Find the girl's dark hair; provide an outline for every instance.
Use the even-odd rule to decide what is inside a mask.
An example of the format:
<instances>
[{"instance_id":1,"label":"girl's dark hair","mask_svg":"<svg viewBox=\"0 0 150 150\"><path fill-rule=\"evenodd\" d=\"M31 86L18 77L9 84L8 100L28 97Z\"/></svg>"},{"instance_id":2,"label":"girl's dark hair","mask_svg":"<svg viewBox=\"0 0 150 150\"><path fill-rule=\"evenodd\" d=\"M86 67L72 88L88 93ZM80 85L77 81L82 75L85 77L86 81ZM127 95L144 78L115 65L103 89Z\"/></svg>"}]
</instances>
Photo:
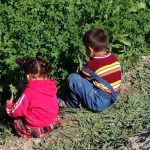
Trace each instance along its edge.
<instances>
[{"instance_id":1,"label":"girl's dark hair","mask_svg":"<svg viewBox=\"0 0 150 150\"><path fill-rule=\"evenodd\" d=\"M39 77L44 76L48 74L49 71L50 73L51 67L51 66L48 62L44 60L39 57L22 57L24 58L19 58L16 60L17 64L18 64L22 67L23 67L24 70L26 74L30 74L37 75Z\"/></svg>"},{"instance_id":2,"label":"girl's dark hair","mask_svg":"<svg viewBox=\"0 0 150 150\"><path fill-rule=\"evenodd\" d=\"M96 28L92 29L85 33L85 35L83 37L83 42L87 50L89 47L90 47L94 49L96 51L106 50L109 42L109 38L106 32L102 29L101 29Z\"/></svg>"}]
</instances>

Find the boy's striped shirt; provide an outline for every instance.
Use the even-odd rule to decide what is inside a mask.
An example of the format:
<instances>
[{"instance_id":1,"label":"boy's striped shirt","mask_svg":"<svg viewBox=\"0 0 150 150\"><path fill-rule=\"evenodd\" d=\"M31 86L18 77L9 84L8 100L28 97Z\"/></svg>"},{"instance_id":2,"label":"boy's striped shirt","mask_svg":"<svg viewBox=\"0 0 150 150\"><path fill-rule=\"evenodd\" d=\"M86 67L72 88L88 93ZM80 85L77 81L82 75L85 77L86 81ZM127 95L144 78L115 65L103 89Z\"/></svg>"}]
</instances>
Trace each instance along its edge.
<instances>
[{"instance_id":1,"label":"boy's striped shirt","mask_svg":"<svg viewBox=\"0 0 150 150\"><path fill-rule=\"evenodd\" d=\"M98 56L100 57L95 57L88 61L86 65L86 67L90 69L94 72L99 76L106 80L113 88L117 92L121 84L121 77L122 73L120 64L117 57L112 53L107 53L106 55ZM96 86L102 90L106 91L107 93L111 94L111 91L106 87L102 84L94 80L95 81L92 81ZM81 70L86 79L90 80L91 79L89 74L84 70L83 69Z\"/></svg>"}]
</instances>

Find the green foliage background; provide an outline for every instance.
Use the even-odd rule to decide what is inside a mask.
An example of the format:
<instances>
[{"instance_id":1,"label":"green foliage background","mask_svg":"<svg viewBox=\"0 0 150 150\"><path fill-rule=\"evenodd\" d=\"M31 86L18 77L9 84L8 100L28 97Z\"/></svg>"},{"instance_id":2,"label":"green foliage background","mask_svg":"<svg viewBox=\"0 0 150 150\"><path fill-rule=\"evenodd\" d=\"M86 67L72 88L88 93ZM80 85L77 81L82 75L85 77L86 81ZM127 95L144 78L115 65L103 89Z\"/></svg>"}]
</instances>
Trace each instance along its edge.
<instances>
[{"instance_id":1,"label":"green foliage background","mask_svg":"<svg viewBox=\"0 0 150 150\"><path fill-rule=\"evenodd\" d=\"M124 68L128 68L133 62L134 58L149 52L150 44L150 4L149 0L97 0L93 1L89 0L37 0L1 0L0 3L0 91L6 95L6 92L10 83L17 84L18 80L23 80L23 74L17 65L15 61L17 57L28 56L40 56L52 63L53 70L49 76L56 78L58 82L58 87L62 83L69 73L78 70L86 60L85 51L82 42L82 37L85 32L93 27L100 27L106 29L110 37L110 42L109 49L119 55L122 64Z\"/></svg>"}]
</instances>

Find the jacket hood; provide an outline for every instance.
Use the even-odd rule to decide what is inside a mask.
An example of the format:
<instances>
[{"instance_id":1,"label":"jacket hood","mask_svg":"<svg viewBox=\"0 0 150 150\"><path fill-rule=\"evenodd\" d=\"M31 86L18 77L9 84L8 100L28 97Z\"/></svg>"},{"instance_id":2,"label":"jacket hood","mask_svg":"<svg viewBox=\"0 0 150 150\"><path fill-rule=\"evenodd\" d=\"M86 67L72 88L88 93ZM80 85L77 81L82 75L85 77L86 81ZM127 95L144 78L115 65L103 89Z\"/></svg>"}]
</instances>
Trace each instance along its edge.
<instances>
[{"instance_id":1,"label":"jacket hood","mask_svg":"<svg viewBox=\"0 0 150 150\"><path fill-rule=\"evenodd\" d=\"M28 83L27 87L32 89L45 95L52 96L53 96L57 93L56 82L54 79L48 79L46 80L32 80Z\"/></svg>"}]
</instances>

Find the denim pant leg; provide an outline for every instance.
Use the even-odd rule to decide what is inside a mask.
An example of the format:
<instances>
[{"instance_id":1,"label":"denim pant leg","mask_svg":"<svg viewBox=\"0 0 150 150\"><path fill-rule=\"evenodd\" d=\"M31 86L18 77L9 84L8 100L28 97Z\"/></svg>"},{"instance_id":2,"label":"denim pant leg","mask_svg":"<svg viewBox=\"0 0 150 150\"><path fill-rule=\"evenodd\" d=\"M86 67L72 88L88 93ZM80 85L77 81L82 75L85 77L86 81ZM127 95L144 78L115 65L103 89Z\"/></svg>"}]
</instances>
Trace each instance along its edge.
<instances>
[{"instance_id":1,"label":"denim pant leg","mask_svg":"<svg viewBox=\"0 0 150 150\"><path fill-rule=\"evenodd\" d=\"M95 86L87 80L83 78L78 74L73 73L71 74L70 74L67 80L67 89L65 93L66 101L73 107L78 107L80 103L85 103L83 104L87 107L86 108L92 111L101 111L108 107L111 103L107 98L103 98L103 91L99 94L98 90L95 90Z\"/></svg>"}]
</instances>

